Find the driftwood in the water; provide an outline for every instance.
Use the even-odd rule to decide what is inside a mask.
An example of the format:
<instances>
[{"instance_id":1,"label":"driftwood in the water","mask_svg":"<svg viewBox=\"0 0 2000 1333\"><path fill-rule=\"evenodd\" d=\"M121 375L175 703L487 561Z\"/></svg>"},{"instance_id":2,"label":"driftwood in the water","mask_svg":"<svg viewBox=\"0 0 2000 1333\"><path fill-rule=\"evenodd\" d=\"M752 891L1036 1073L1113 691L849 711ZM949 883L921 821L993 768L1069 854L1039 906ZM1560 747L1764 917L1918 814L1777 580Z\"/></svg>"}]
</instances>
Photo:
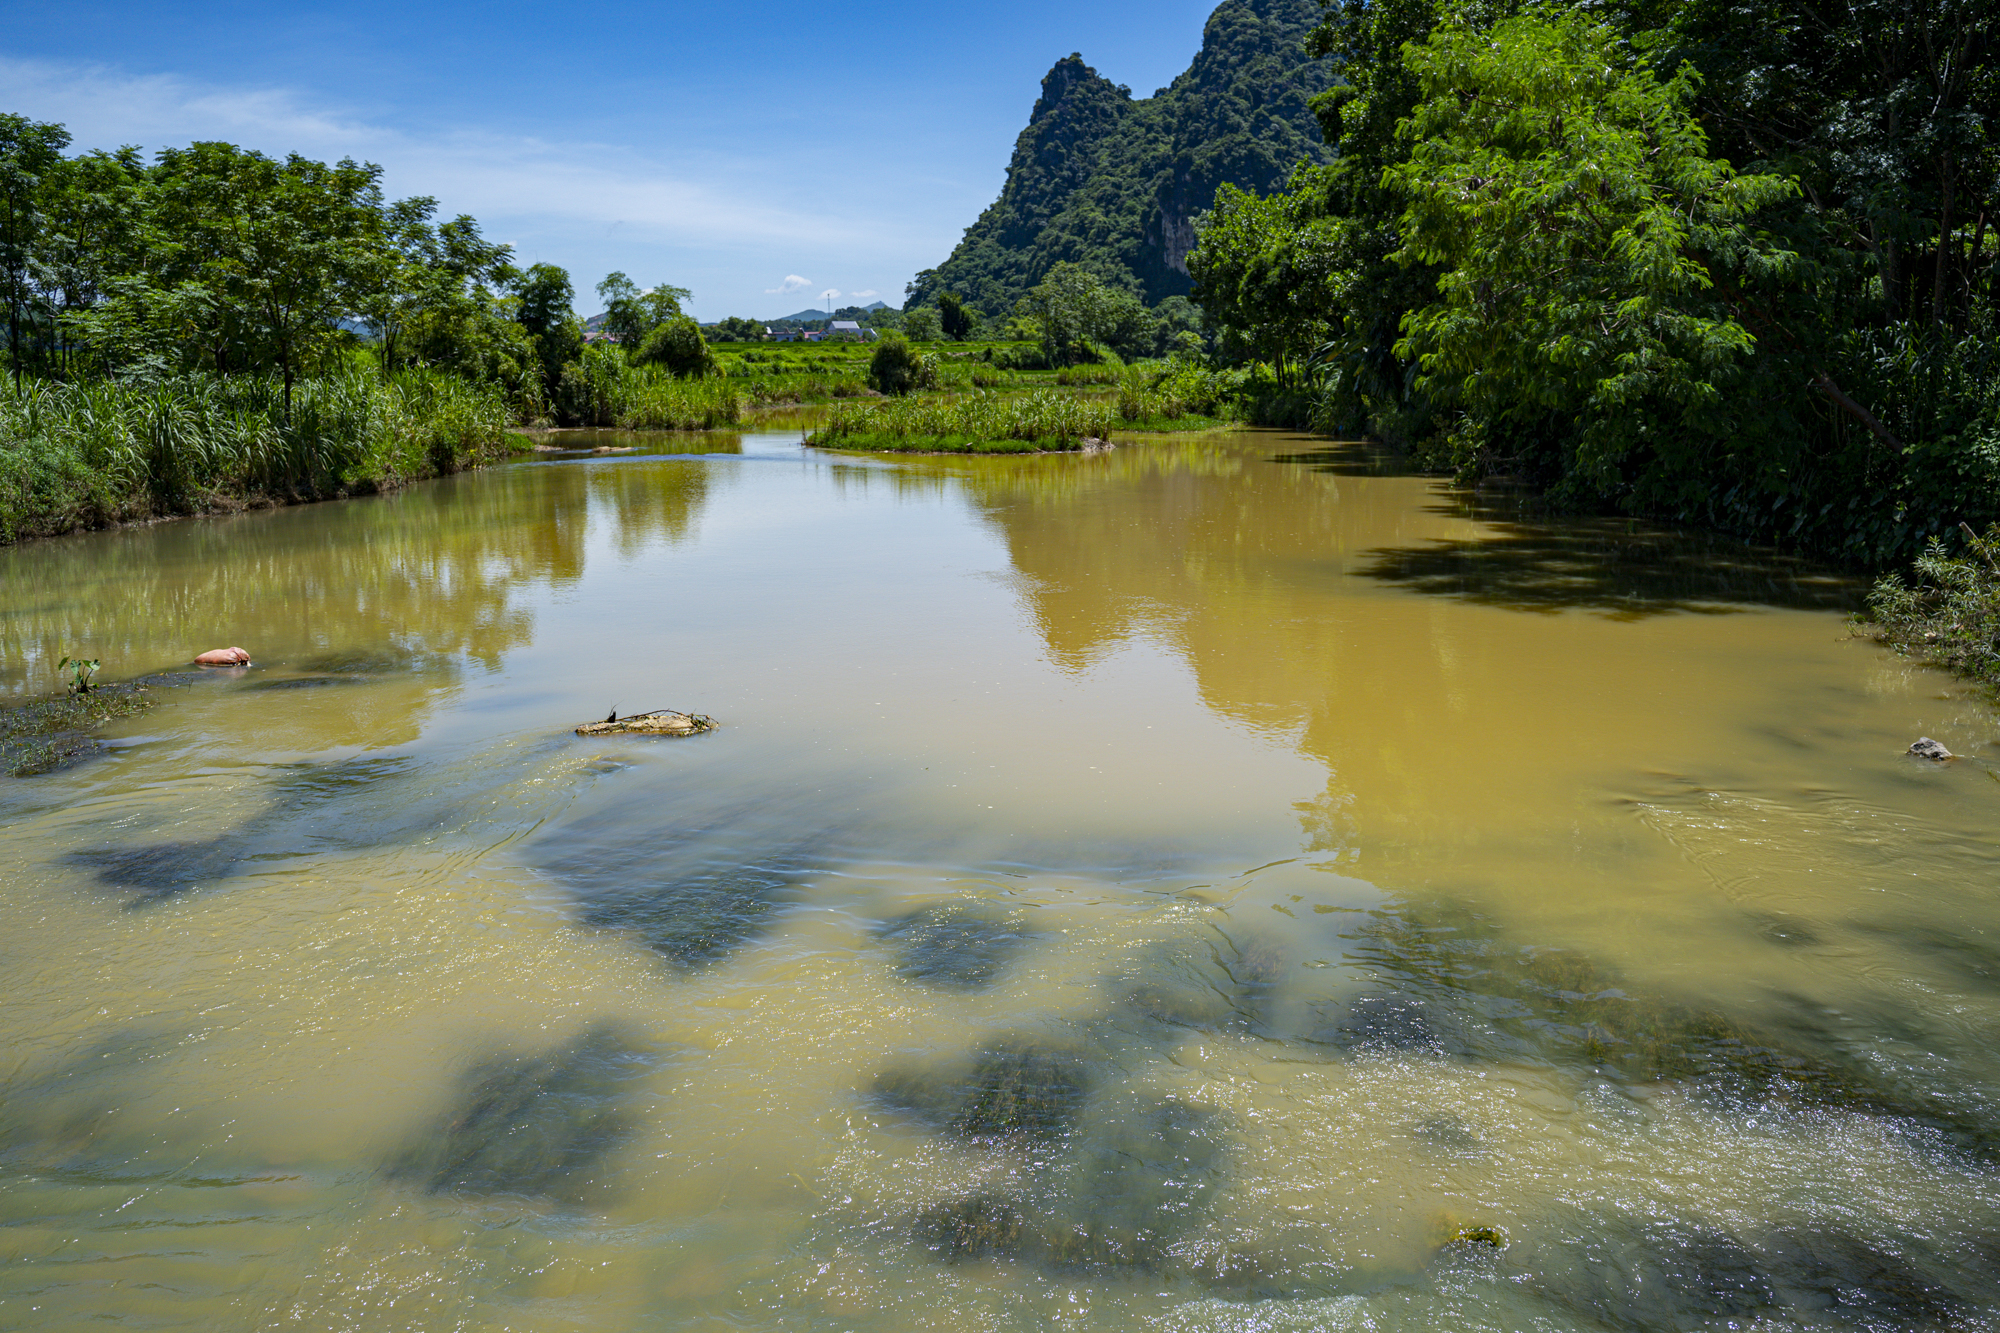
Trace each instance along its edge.
<instances>
[{"instance_id":1,"label":"driftwood in the water","mask_svg":"<svg viewBox=\"0 0 2000 1333\"><path fill-rule=\"evenodd\" d=\"M643 734L685 736L714 730L716 723L707 716L668 710L656 710L620 718L614 713L604 721L578 726L575 730L577 735L596 736L616 734Z\"/></svg>"}]
</instances>

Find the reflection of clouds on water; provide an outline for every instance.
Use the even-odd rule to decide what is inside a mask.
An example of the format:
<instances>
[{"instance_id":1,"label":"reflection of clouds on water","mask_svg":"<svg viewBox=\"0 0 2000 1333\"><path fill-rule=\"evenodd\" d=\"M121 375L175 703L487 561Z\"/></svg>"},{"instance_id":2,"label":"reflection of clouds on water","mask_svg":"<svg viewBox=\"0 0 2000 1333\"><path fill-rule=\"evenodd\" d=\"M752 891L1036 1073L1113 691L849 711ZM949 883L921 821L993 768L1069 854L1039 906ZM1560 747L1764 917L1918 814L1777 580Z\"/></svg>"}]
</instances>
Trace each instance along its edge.
<instances>
[{"instance_id":1,"label":"reflection of clouds on water","mask_svg":"<svg viewBox=\"0 0 2000 1333\"><path fill-rule=\"evenodd\" d=\"M622 467L508 467L421 484L395 494L214 519L196 519L0 548L0 581L11 593L0 612L0 670L18 692L48 688L58 658L87 650L120 677L182 661L220 637L248 640L259 666L293 666L359 650L393 662L469 660L490 669L534 636L533 620L522 604L534 586L575 584L584 574L589 527L599 524L625 559L652 545L687 540L706 501L711 476L703 463L634 461ZM351 666L317 668L319 675L358 670Z\"/></svg>"}]
</instances>

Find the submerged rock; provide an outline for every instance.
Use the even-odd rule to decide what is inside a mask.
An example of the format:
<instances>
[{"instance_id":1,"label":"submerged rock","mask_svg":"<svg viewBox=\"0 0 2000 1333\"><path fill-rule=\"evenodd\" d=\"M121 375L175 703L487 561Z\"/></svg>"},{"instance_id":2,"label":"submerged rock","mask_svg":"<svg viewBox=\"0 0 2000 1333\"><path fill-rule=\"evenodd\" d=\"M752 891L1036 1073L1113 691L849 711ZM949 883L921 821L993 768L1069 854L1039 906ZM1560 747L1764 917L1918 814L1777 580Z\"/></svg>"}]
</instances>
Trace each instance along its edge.
<instances>
[{"instance_id":1,"label":"submerged rock","mask_svg":"<svg viewBox=\"0 0 2000 1333\"><path fill-rule=\"evenodd\" d=\"M70 863L90 869L100 884L110 888L139 891L125 906L129 909L143 908L234 876L248 849L239 835L226 835L212 839L81 851L68 855Z\"/></svg>"},{"instance_id":2,"label":"submerged rock","mask_svg":"<svg viewBox=\"0 0 2000 1333\"><path fill-rule=\"evenodd\" d=\"M1393 989L1392 994L1419 998L1422 1018L1449 1056L1481 1060L1540 1060L1634 1083L1675 1082L1735 1107L1773 1105L1808 1110L1838 1110L1897 1119L1940 1131L1949 1142L1984 1156L2000 1154L2000 1129L1943 1097L1849 1051L1844 1032L1829 1030L1818 1007L1777 995L1762 1022L1747 1022L1705 1005L1629 990L1615 974L1573 950L1504 946L1488 922L1448 912L1381 916L1356 937L1351 953ZM1389 1004L1362 1004L1322 1036L1341 1045L1415 1038L1423 1033L1410 1010Z\"/></svg>"},{"instance_id":3,"label":"submerged rock","mask_svg":"<svg viewBox=\"0 0 2000 1333\"><path fill-rule=\"evenodd\" d=\"M1160 942L1144 951L1123 979L1123 1008L1130 1014L1152 1022L1207 1031L1240 1030L1263 1033L1285 972L1285 956L1273 944L1250 939L1239 945L1219 933L1212 938L1185 938Z\"/></svg>"},{"instance_id":4,"label":"submerged rock","mask_svg":"<svg viewBox=\"0 0 2000 1333\"><path fill-rule=\"evenodd\" d=\"M1219 1275L1209 1271L1214 1257L1180 1245L1208 1221L1208 1206L1220 1179L1221 1146L1216 1115L1172 1101L1124 1107L1098 1117L1098 1128L1081 1139L1061 1163L1039 1177L1039 1187L1004 1196L983 1192L928 1208L918 1218L913 1231L916 1241L949 1262L967 1259L1008 1259L1032 1263L1054 1276Z\"/></svg>"},{"instance_id":5,"label":"submerged rock","mask_svg":"<svg viewBox=\"0 0 2000 1333\"><path fill-rule=\"evenodd\" d=\"M934 1206L920 1214L913 1232L918 1242L949 1261L966 1259L1017 1258L1022 1250L1025 1217L1015 1200L984 1193Z\"/></svg>"},{"instance_id":6,"label":"submerged rock","mask_svg":"<svg viewBox=\"0 0 2000 1333\"><path fill-rule=\"evenodd\" d=\"M970 1142L1025 1148L1045 1147L1063 1140L1078 1125L1092 1085L1085 1060L1078 1052L1018 1039L987 1048L959 1071L888 1071L877 1078L870 1098L878 1108L914 1119L925 1127Z\"/></svg>"},{"instance_id":7,"label":"submerged rock","mask_svg":"<svg viewBox=\"0 0 2000 1333\"><path fill-rule=\"evenodd\" d=\"M1542 1270L1533 1280L1550 1300L1611 1327L1636 1333L1678 1333L1712 1326L1710 1321L1751 1319L1777 1310L1783 1305L1763 1262L1736 1238L1712 1226L1654 1222L1624 1234L1598 1223L1593 1238L1578 1247L1539 1251Z\"/></svg>"},{"instance_id":8,"label":"submerged rock","mask_svg":"<svg viewBox=\"0 0 2000 1333\"><path fill-rule=\"evenodd\" d=\"M1870 1321L1886 1320L1891 1327L1918 1329L1949 1328L1963 1307L1959 1297L1925 1275L1905 1257L1855 1236L1831 1229L1799 1229L1774 1234L1762 1246L1769 1256L1771 1278L1789 1304L1802 1311L1829 1311L1849 1319Z\"/></svg>"},{"instance_id":9,"label":"submerged rock","mask_svg":"<svg viewBox=\"0 0 2000 1333\"><path fill-rule=\"evenodd\" d=\"M631 1136L632 1122L619 1104L628 1084L651 1067L647 1057L617 1027L598 1024L569 1044L540 1055L503 1057L480 1064L468 1073L443 1122L391 1163L387 1175L431 1192L511 1195L574 1202L603 1182L605 1159Z\"/></svg>"},{"instance_id":10,"label":"submerged rock","mask_svg":"<svg viewBox=\"0 0 2000 1333\"><path fill-rule=\"evenodd\" d=\"M712 964L729 955L760 932L777 905L777 896L790 885L786 878L754 867L694 873L671 884L601 893L586 901L580 916L583 924L632 932L651 949L681 968L692 969Z\"/></svg>"},{"instance_id":11,"label":"submerged rock","mask_svg":"<svg viewBox=\"0 0 2000 1333\"><path fill-rule=\"evenodd\" d=\"M964 1097L947 1127L952 1134L966 1139L1025 1144L1059 1139L1076 1125L1091 1086L1083 1059L1074 1053L1028 1044L994 1047L980 1054L964 1087Z\"/></svg>"},{"instance_id":12,"label":"submerged rock","mask_svg":"<svg viewBox=\"0 0 2000 1333\"><path fill-rule=\"evenodd\" d=\"M1921 737L1906 750L1909 755L1940 762L1957 758L1943 744L1929 737Z\"/></svg>"},{"instance_id":13,"label":"submerged rock","mask_svg":"<svg viewBox=\"0 0 2000 1333\"><path fill-rule=\"evenodd\" d=\"M926 908L896 921L883 930L884 937L899 944L896 970L903 976L932 985L967 990L979 989L994 983L1015 952L1033 936L1025 928L1025 915L975 903L953 903Z\"/></svg>"}]
</instances>

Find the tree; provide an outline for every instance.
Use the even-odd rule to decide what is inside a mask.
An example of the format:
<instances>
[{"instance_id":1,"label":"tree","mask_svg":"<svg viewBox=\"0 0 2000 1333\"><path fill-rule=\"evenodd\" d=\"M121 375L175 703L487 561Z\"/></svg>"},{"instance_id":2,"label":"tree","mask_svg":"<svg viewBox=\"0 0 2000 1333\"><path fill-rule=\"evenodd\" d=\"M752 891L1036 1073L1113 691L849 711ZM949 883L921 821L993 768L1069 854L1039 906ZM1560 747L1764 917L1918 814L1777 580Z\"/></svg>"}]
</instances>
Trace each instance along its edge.
<instances>
[{"instance_id":1,"label":"tree","mask_svg":"<svg viewBox=\"0 0 2000 1333\"><path fill-rule=\"evenodd\" d=\"M939 318L944 336L953 341L964 341L976 324L977 318L976 312L969 311L955 294L947 292L940 295L937 304Z\"/></svg>"},{"instance_id":2,"label":"tree","mask_svg":"<svg viewBox=\"0 0 2000 1333\"><path fill-rule=\"evenodd\" d=\"M1491 425L1541 428L1551 419L1582 424L1574 467L1596 485L1609 485L1624 454L1656 424L1677 432L1701 430L1700 414L1722 398L1718 383L1754 343L1725 289L1781 273L1792 258L1752 231L1749 219L1796 188L1777 176L1741 174L1706 154L1706 136L1688 109L1697 79L1688 66L1663 82L1607 25L1581 14L1559 12L1505 20L1482 32L1454 21L1405 51L1423 97L1404 127L1414 149L1384 177L1404 205L1398 261L1439 267L1438 298L1406 316L1399 354L1415 359L1422 386Z\"/></svg>"},{"instance_id":3,"label":"tree","mask_svg":"<svg viewBox=\"0 0 2000 1333\"><path fill-rule=\"evenodd\" d=\"M517 278L515 290L517 301L515 319L532 339L549 399L553 401L563 366L579 356L583 345L582 333L573 312L574 289L567 271L553 264L535 263Z\"/></svg>"},{"instance_id":4,"label":"tree","mask_svg":"<svg viewBox=\"0 0 2000 1333\"><path fill-rule=\"evenodd\" d=\"M492 312L487 283L505 284L513 276L511 247L486 241L476 220L465 215L433 227L436 199L417 196L390 204L381 214L381 274L361 304L381 337L381 359L384 375L394 372L410 324L422 320L427 326L426 350L432 358L459 359L445 343L445 329L463 330L467 323Z\"/></svg>"},{"instance_id":5,"label":"tree","mask_svg":"<svg viewBox=\"0 0 2000 1333\"><path fill-rule=\"evenodd\" d=\"M628 349L638 347L656 327L683 314L681 303L692 295L687 289L662 284L642 291L623 272L612 272L598 286L596 290L607 306L602 328L606 335Z\"/></svg>"},{"instance_id":6,"label":"tree","mask_svg":"<svg viewBox=\"0 0 2000 1333\"><path fill-rule=\"evenodd\" d=\"M117 289L145 267L147 249L153 238L146 214L145 169L137 148L127 146L115 153L91 152L66 161L46 179L40 282L55 312L63 374L75 373L71 355L77 342L90 342L89 316L107 303Z\"/></svg>"},{"instance_id":7,"label":"tree","mask_svg":"<svg viewBox=\"0 0 2000 1333\"><path fill-rule=\"evenodd\" d=\"M651 364L663 366L676 376L686 377L704 374L714 368L713 356L704 339L699 325L689 316L678 315L659 323L649 330L632 355L633 364Z\"/></svg>"},{"instance_id":8,"label":"tree","mask_svg":"<svg viewBox=\"0 0 2000 1333\"><path fill-rule=\"evenodd\" d=\"M1268 360L1280 385L1294 385L1307 358L1332 334L1337 306L1336 277L1341 256L1336 226L1321 217L1310 194L1289 192L1261 198L1225 184L1199 230L1199 243L1188 259L1196 297L1207 316L1224 333L1226 350Z\"/></svg>"},{"instance_id":9,"label":"tree","mask_svg":"<svg viewBox=\"0 0 2000 1333\"><path fill-rule=\"evenodd\" d=\"M935 308L924 306L905 312L902 329L909 339L915 341L935 341L940 335L941 321Z\"/></svg>"},{"instance_id":10,"label":"tree","mask_svg":"<svg viewBox=\"0 0 2000 1333\"><path fill-rule=\"evenodd\" d=\"M1025 306L1041 327L1044 352L1051 365L1067 366L1082 358L1090 342L1102 340L1114 323L1117 315L1113 294L1095 274L1077 264L1064 261L1053 266L1025 299Z\"/></svg>"},{"instance_id":11,"label":"tree","mask_svg":"<svg viewBox=\"0 0 2000 1333\"><path fill-rule=\"evenodd\" d=\"M763 326L759 321L738 317L727 317L715 324L712 329L712 342L735 342L758 341L763 337Z\"/></svg>"},{"instance_id":12,"label":"tree","mask_svg":"<svg viewBox=\"0 0 2000 1333\"><path fill-rule=\"evenodd\" d=\"M338 320L363 306L363 290L382 278L380 167L345 159L331 167L293 154L282 162L226 143L209 142L163 151L153 175L154 215L166 239L161 285L188 282L205 294L214 323L204 331L219 371L238 359L248 366L268 361L280 371L288 417L295 380L332 342Z\"/></svg>"},{"instance_id":13,"label":"tree","mask_svg":"<svg viewBox=\"0 0 2000 1333\"><path fill-rule=\"evenodd\" d=\"M15 385L19 388L25 356L23 319L32 316L36 300L46 178L59 168L70 137L61 125L31 121L16 114L0 114L0 297L7 305L9 354Z\"/></svg>"}]
</instances>

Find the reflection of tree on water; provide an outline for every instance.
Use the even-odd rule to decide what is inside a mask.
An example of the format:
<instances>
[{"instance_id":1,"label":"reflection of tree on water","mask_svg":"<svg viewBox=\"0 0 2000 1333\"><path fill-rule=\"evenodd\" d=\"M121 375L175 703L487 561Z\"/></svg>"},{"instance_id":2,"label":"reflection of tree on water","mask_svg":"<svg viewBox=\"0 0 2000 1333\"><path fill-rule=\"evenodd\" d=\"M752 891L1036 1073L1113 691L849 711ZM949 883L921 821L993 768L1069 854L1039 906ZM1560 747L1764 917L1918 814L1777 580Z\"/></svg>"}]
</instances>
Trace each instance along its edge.
<instances>
[{"instance_id":1,"label":"reflection of tree on water","mask_svg":"<svg viewBox=\"0 0 2000 1333\"><path fill-rule=\"evenodd\" d=\"M390 495L212 520L192 520L13 546L0 551L0 582L10 593L0 612L0 666L23 692L50 687L55 663L86 645L119 675L175 663L220 637L258 638L251 647L262 664L281 640L288 652L370 649L435 659L465 657L492 668L533 634L531 618L518 602L521 585L574 583L583 573L588 522L608 523L620 553L686 537L704 502L709 479L701 463L511 467L447 478Z\"/></svg>"}]
</instances>

